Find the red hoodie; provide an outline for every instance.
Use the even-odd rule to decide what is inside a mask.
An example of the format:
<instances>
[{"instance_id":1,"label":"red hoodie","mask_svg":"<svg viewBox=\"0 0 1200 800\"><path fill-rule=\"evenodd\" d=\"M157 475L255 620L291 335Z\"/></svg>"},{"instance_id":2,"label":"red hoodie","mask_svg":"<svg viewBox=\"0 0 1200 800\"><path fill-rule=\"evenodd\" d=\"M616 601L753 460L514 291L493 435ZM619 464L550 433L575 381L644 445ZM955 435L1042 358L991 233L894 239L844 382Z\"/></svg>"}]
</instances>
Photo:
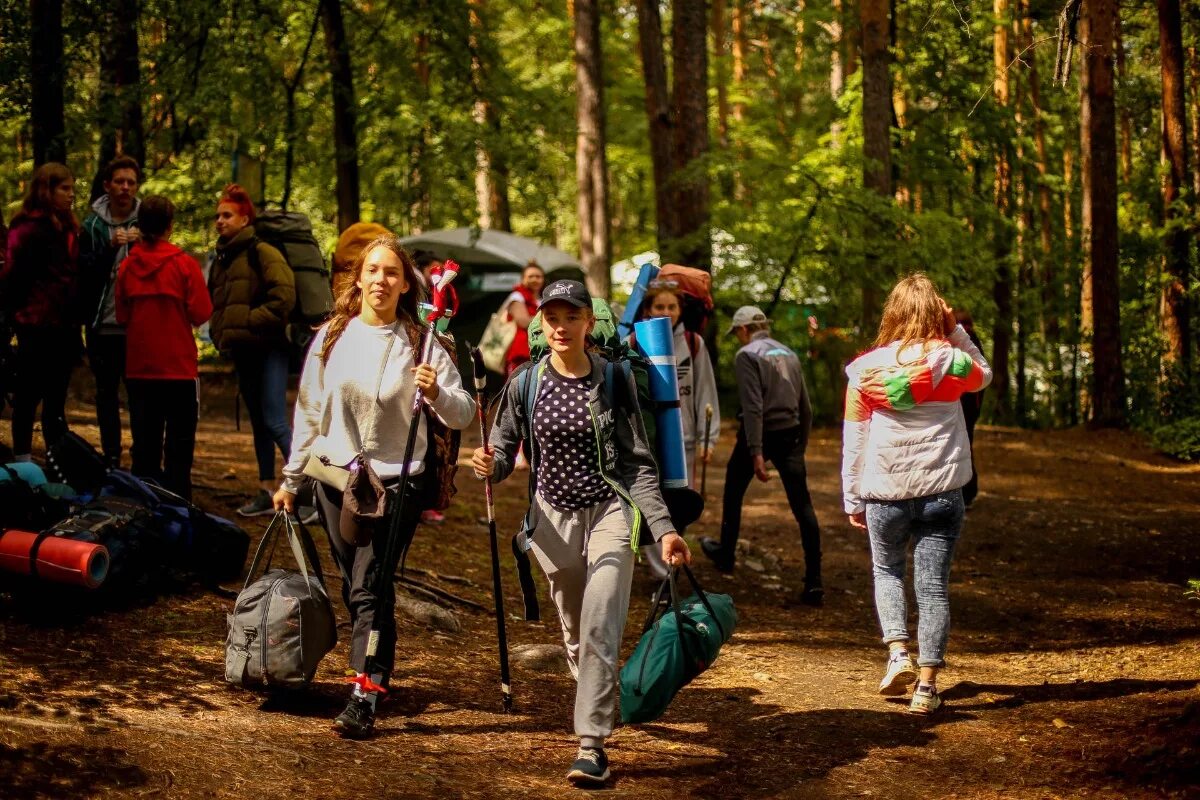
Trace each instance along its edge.
<instances>
[{"instance_id":1,"label":"red hoodie","mask_svg":"<svg viewBox=\"0 0 1200 800\"><path fill-rule=\"evenodd\" d=\"M153 243L143 242L135 245L120 266L116 286L116 321L125 326L127 338L126 377L134 379L185 380L197 378L197 351L192 329L208 320L214 310L199 264L173 244L161 241Z\"/></svg>"}]
</instances>

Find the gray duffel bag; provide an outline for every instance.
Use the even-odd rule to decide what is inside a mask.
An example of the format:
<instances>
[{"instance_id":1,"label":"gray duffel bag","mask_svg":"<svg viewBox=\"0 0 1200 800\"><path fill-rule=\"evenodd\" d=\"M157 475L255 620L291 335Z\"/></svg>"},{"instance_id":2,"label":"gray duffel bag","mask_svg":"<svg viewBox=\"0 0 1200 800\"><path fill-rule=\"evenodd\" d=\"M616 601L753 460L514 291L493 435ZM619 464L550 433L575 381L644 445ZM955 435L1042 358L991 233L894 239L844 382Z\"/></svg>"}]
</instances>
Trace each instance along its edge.
<instances>
[{"instance_id":1,"label":"gray duffel bag","mask_svg":"<svg viewBox=\"0 0 1200 800\"><path fill-rule=\"evenodd\" d=\"M321 660L335 645L337 638L335 612L326 590L318 555L307 529L281 511L274 518L260 542L243 588L236 600L232 614L227 616L228 627L225 677L227 682L247 688L302 689L310 684ZM269 567L280 532L286 536L299 571ZM306 561L312 565L314 575L309 574Z\"/></svg>"}]
</instances>

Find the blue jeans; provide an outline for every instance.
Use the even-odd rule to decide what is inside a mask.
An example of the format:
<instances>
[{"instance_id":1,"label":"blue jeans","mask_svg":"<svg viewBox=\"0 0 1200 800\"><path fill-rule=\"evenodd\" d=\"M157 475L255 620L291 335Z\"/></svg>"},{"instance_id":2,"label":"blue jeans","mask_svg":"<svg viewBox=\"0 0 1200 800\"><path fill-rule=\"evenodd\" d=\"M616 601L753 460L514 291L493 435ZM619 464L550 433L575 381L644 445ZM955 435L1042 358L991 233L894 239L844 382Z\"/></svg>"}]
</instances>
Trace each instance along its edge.
<instances>
[{"instance_id":1,"label":"blue jeans","mask_svg":"<svg viewBox=\"0 0 1200 800\"><path fill-rule=\"evenodd\" d=\"M274 451L277 446L285 463L289 460L292 435L287 406L288 354L283 348L265 351L249 350L235 352L233 356L240 392L248 410L253 434L255 454L261 482L275 479L275 464Z\"/></svg>"},{"instance_id":2,"label":"blue jeans","mask_svg":"<svg viewBox=\"0 0 1200 800\"><path fill-rule=\"evenodd\" d=\"M918 623L919 667L943 667L950 622L948 588L950 567L954 549L962 528L964 507L961 489L955 489L941 494L898 501L866 501L866 517L872 553L876 607L885 643L908 641L906 594L904 584L909 540L913 541L914 586L919 612Z\"/></svg>"}]
</instances>

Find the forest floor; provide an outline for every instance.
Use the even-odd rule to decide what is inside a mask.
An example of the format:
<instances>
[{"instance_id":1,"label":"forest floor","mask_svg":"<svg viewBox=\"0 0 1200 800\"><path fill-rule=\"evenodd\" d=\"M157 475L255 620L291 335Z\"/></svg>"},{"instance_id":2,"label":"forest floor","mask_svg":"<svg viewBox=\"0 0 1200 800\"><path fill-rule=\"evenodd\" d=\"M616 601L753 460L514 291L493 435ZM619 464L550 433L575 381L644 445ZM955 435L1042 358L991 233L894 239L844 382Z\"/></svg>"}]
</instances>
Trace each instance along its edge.
<instances>
[{"instance_id":1,"label":"forest floor","mask_svg":"<svg viewBox=\"0 0 1200 800\"><path fill-rule=\"evenodd\" d=\"M708 588L733 595L739 615L738 631L712 668L681 692L660 722L618 728L609 745L612 795L642 798L840 798L844 797L1075 798L1200 797L1200 605L1184 597L1186 578L1200 576L1200 469L1158 457L1133 434L1029 431L984 427L976 440L983 490L968 516L951 577L954 626L941 686L946 705L929 719L908 715L904 703L875 694L885 658L874 614L867 542L840 514L838 431L816 430L808 457L811 490L824 531L826 602L819 610L796 603L803 570L798 535L777 481L751 486L742 535L750 546L733 577L719 576L698 553L698 577ZM537 672L514 664L515 712L501 714L493 617L459 608L460 633L437 633L402 616L394 695L382 705L376 736L367 742L342 741L329 728L345 700L346 624L339 598L340 642L304 699L282 702L224 685L225 598L200 590L64 628L31 623L14 603L0 603L0 798L160 797L349 798L565 797L575 793L563 779L576 747L571 735L572 681L564 669ZM445 526L420 528L408 565L468 581L424 580L490 607L490 576L482 488L465 472ZM235 434L231 418L206 407L197 450L198 500L210 510L229 515L254 486L249 426ZM514 646L560 642L558 624L538 576L546 622L525 623L508 548L502 546L510 641ZM633 647L654 586L648 572L638 568L624 655ZM498 494L500 529L511 533L523 511L524 488L508 483ZM691 533L715 533L724 463L716 463L708 476L710 508ZM72 427L96 441L90 406L72 408ZM717 460L729 452L734 431L726 428ZM249 527L256 541L266 517Z\"/></svg>"}]
</instances>

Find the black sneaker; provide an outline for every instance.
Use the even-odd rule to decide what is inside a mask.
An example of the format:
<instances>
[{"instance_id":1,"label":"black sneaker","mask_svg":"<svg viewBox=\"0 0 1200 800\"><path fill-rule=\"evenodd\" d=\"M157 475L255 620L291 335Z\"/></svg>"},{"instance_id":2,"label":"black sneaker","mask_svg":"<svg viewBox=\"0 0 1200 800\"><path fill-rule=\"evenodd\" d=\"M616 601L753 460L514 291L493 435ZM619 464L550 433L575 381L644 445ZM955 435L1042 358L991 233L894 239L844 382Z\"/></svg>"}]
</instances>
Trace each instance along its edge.
<instances>
[{"instance_id":1,"label":"black sneaker","mask_svg":"<svg viewBox=\"0 0 1200 800\"><path fill-rule=\"evenodd\" d=\"M260 490L252 500L236 510L240 516L249 517L264 515L274 515L275 511L272 497L266 490Z\"/></svg>"},{"instance_id":2,"label":"black sneaker","mask_svg":"<svg viewBox=\"0 0 1200 800\"><path fill-rule=\"evenodd\" d=\"M568 780L577 785L603 785L610 776L607 757L603 749L597 748L585 748L581 747L577 753L577 757L567 775Z\"/></svg>"},{"instance_id":3,"label":"black sneaker","mask_svg":"<svg viewBox=\"0 0 1200 800\"><path fill-rule=\"evenodd\" d=\"M375 716L374 710L370 702L360 697L352 697L343 712L336 717L333 723L334 728L342 737L354 739L366 739L372 734Z\"/></svg>"},{"instance_id":4,"label":"black sneaker","mask_svg":"<svg viewBox=\"0 0 1200 800\"><path fill-rule=\"evenodd\" d=\"M726 573L733 573L734 559L727 554L719 541L710 537L701 536L699 539L702 551L711 559L715 567L719 572Z\"/></svg>"},{"instance_id":5,"label":"black sneaker","mask_svg":"<svg viewBox=\"0 0 1200 800\"><path fill-rule=\"evenodd\" d=\"M820 578L810 579L805 578L804 587L801 596L801 602L807 605L818 607L823 606L824 589Z\"/></svg>"}]
</instances>

